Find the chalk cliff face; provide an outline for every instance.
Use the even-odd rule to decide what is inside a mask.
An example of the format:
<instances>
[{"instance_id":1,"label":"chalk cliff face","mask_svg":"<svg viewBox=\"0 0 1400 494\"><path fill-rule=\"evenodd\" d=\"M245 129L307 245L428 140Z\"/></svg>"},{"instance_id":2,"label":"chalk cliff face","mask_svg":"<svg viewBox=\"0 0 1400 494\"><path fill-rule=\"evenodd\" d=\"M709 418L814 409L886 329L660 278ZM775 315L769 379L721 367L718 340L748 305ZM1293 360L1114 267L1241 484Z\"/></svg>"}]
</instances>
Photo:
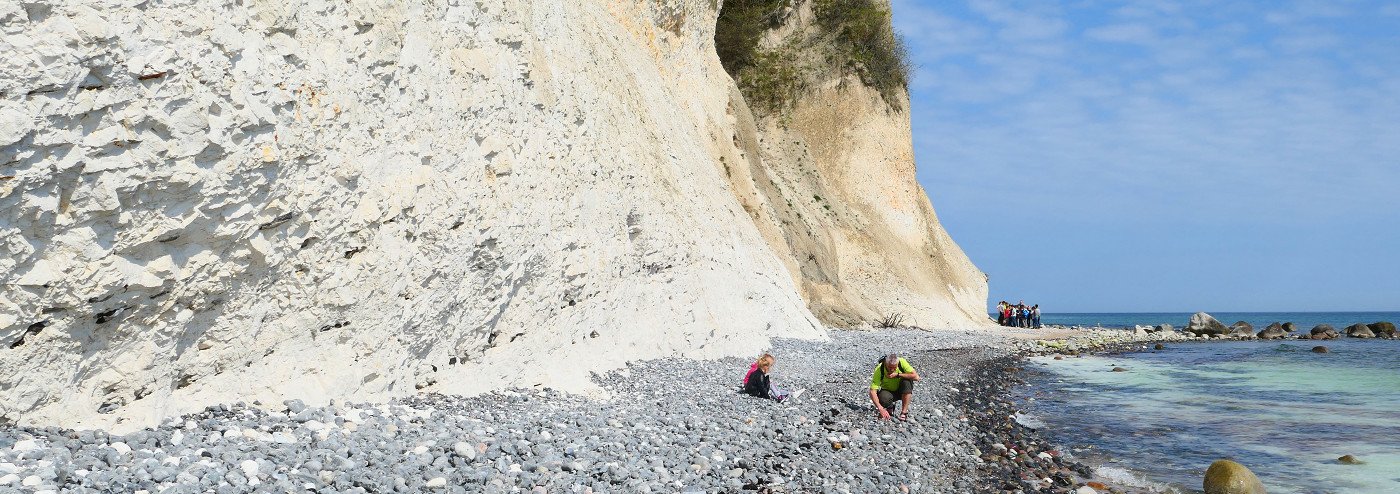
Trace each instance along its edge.
<instances>
[{"instance_id":1,"label":"chalk cliff face","mask_svg":"<svg viewBox=\"0 0 1400 494\"><path fill-rule=\"evenodd\" d=\"M806 92L790 110L762 116L737 118L735 139L737 156L729 156L727 162L742 164L727 174L739 199L794 278L813 313L829 324L843 327L873 320L892 319L920 327L980 327L990 322L986 314L987 280L941 227L923 188L916 182L909 113L907 93L900 91L893 106L849 71L831 66L816 52L805 61L811 71ZM806 45L819 44L811 1L797 1L766 40L770 46L790 42L797 36Z\"/></svg>"},{"instance_id":2,"label":"chalk cliff face","mask_svg":"<svg viewBox=\"0 0 1400 494\"><path fill-rule=\"evenodd\" d=\"M753 353L774 336L824 338L821 321L851 323L889 311L903 311L920 324L983 324L964 307L984 304L986 282L942 232L913 176L907 116L887 112L865 90L830 90L798 107L791 127L753 119L713 52L715 0L444 1L374 0L39 1L0 3L0 247L0 417L23 423L128 429L217 402L389 398L418 392L471 393L504 386L589 390L588 373L659 355L713 357ZM837 215L821 219L810 204L781 213L774 204L787 191L818 191ZM776 136L803 141L815 160L796 159ZM811 181L795 171L811 165L831 169ZM783 224L802 210L802 224Z\"/></svg>"}]
</instances>

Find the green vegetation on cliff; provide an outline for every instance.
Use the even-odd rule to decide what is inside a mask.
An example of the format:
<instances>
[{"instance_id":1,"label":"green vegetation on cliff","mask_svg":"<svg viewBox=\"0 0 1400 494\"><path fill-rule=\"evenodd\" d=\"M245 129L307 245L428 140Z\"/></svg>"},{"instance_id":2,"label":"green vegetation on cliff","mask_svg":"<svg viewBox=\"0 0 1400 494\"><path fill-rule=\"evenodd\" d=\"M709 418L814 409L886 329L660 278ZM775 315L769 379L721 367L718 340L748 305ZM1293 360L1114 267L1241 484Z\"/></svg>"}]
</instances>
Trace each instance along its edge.
<instances>
[{"instance_id":1,"label":"green vegetation on cliff","mask_svg":"<svg viewBox=\"0 0 1400 494\"><path fill-rule=\"evenodd\" d=\"M899 90L906 90L912 70L907 48L899 34L893 30L890 10L882 7L872 0L815 0L814 11L818 25L822 28L824 35L834 37L838 59L845 67L858 73L864 83L878 90L887 103L896 109L900 108L899 100L896 96Z\"/></svg>"},{"instance_id":2,"label":"green vegetation on cliff","mask_svg":"<svg viewBox=\"0 0 1400 494\"><path fill-rule=\"evenodd\" d=\"M797 57L798 50L788 43L773 49L762 48L762 39L767 31L780 26L782 22L782 12L791 7L793 0L725 0L716 27L716 50L726 71L735 79L751 108L758 112L775 113L791 105L801 91L803 83L802 72Z\"/></svg>"},{"instance_id":3,"label":"green vegetation on cliff","mask_svg":"<svg viewBox=\"0 0 1400 494\"><path fill-rule=\"evenodd\" d=\"M754 110L764 113L777 113L792 105L809 80L832 70L857 74L865 84L876 89L891 107L901 110L899 91L906 89L912 69L904 43L892 27L889 9L880 0L726 0L719 15L715 38L716 50L726 71L735 79L749 104ZM778 46L765 46L764 40L766 33L786 23L792 10L810 1L815 20L813 29L796 32Z\"/></svg>"}]
</instances>

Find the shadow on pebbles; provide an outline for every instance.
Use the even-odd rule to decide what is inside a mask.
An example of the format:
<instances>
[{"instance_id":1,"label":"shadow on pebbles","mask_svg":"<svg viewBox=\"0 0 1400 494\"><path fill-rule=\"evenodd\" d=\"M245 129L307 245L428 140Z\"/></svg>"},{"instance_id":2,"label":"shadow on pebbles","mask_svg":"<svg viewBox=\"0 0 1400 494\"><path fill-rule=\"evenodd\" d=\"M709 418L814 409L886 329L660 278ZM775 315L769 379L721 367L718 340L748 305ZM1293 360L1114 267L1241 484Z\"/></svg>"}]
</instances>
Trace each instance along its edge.
<instances>
[{"instance_id":1,"label":"shadow on pebbles","mask_svg":"<svg viewBox=\"0 0 1400 494\"><path fill-rule=\"evenodd\" d=\"M278 405L220 405L121 437L100 432L0 425L0 491L149 492L645 492L1069 492L1081 466L1062 461L1054 451L1010 418L1010 407L1001 396L1015 364L1003 339L981 333L958 331L831 331L831 341L774 340L773 382L781 388L806 390L799 398L779 402L740 395L736 389L752 360L731 358L714 361L667 359L638 362L595 379L612 396L600 400L546 389L501 391L474 397L427 395L378 404L340 403L313 408L294 400ZM921 375L908 422L880 419L869 400L868 384L879 359L892 351L906 357Z\"/></svg>"}]
</instances>

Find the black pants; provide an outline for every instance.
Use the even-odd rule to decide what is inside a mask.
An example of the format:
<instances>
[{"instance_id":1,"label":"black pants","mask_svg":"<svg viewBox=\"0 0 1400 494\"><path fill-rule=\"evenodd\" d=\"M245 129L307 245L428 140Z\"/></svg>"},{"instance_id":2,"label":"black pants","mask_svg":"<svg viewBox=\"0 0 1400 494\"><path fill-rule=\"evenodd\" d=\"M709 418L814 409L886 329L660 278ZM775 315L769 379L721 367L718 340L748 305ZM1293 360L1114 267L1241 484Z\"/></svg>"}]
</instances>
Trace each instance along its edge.
<instances>
[{"instance_id":1,"label":"black pants","mask_svg":"<svg viewBox=\"0 0 1400 494\"><path fill-rule=\"evenodd\" d=\"M908 379L903 379L895 392L882 389L878 391L878 396L881 406L893 413L898 411L898 407L903 395L911 394L914 382Z\"/></svg>"}]
</instances>

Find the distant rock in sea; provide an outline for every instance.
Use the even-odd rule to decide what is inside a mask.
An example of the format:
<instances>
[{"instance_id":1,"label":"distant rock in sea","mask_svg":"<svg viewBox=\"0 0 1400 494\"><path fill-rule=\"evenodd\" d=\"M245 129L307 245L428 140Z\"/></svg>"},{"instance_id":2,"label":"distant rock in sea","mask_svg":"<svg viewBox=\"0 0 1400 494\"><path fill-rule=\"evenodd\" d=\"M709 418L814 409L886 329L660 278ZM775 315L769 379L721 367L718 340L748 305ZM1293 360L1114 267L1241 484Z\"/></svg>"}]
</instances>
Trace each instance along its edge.
<instances>
[{"instance_id":1,"label":"distant rock in sea","mask_svg":"<svg viewBox=\"0 0 1400 494\"><path fill-rule=\"evenodd\" d=\"M1369 329L1374 333L1376 337L1387 338L1395 338L1397 335L1397 329L1394 323L1387 322L1376 322L1368 325Z\"/></svg>"},{"instance_id":2,"label":"distant rock in sea","mask_svg":"<svg viewBox=\"0 0 1400 494\"><path fill-rule=\"evenodd\" d=\"M1311 351L1314 353L1321 353L1323 354L1332 352L1325 346L1314 346Z\"/></svg>"},{"instance_id":3,"label":"distant rock in sea","mask_svg":"<svg viewBox=\"0 0 1400 494\"><path fill-rule=\"evenodd\" d=\"M1251 339L1255 337L1253 326L1245 321L1238 321L1229 327L1228 335L1237 338L1247 338Z\"/></svg>"},{"instance_id":4,"label":"distant rock in sea","mask_svg":"<svg viewBox=\"0 0 1400 494\"><path fill-rule=\"evenodd\" d=\"M1299 331L1297 327L1294 323L1290 322L1286 322L1282 324L1282 328L1287 332L1292 333Z\"/></svg>"},{"instance_id":5,"label":"distant rock in sea","mask_svg":"<svg viewBox=\"0 0 1400 494\"><path fill-rule=\"evenodd\" d=\"M1275 322L1259 332L1257 336L1261 339L1273 340L1276 339L1282 339L1286 337L1288 333L1283 328L1281 324Z\"/></svg>"},{"instance_id":6,"label":"distant rock in sea","mask_svg":"<svg viewBox=\"0 0 1400 494\"><path fill-rule=\"evenodd\" d=\"M1356 338L1373 338L1376 336L1366 324L1358 323L1345 328L1345 332L1349 337Z\"/></svg>"},{"instance_id":7,"label":"distant rock in sea","mask_svg":"<svg viewBox=\"0 0 1400 494\"><path fill-rule=\"evenodd\" d=\"M1185 330L1199 336L1223 335L1229 332L1229 328L1215 318L1204 312L1199 312L1192 316Z\"/></svg>"},{"instance_id":8,"label":"distant rock in sea","mask_svg":"<svg viewBox=\"0 0 1400 494\"><path fill-rule=\"evenodd\" d=\"M1311 338L1314 339L1333 339L1339 337L1339 334L1336 329L1329 325L1322 324L1314 327L1310 332Z\"/></svg>"}]
</instances>

